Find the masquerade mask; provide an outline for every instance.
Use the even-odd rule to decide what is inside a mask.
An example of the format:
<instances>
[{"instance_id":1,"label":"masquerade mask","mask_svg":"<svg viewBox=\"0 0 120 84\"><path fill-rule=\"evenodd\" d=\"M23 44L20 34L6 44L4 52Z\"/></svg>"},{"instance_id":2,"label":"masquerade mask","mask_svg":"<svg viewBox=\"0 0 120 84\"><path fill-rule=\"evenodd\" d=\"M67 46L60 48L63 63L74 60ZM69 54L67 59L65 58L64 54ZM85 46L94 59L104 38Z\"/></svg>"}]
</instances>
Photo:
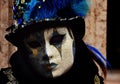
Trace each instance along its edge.
<instances>
[{"instance_id":1,"label":"masquerade mask","mask_svg":"<svg viewBox=\"0 0 120 84\"><path fill-rule=\"evenodd\" d=\"M74 45L74 38L72 34L71 30L65 27L60 27L56 28L51 28L40 31L30 33L24 40L24 44L23 42L24 47L22 48L24 48L30 52L32 53L28 53L28 57L27 61L31 62L29 64L29 66L33 67L31 68L40 75L44 77L56 77L60 76L66 72L72 67L74 60L74 50L73 50L75 46Z\"/></svg>"}]
</instances>

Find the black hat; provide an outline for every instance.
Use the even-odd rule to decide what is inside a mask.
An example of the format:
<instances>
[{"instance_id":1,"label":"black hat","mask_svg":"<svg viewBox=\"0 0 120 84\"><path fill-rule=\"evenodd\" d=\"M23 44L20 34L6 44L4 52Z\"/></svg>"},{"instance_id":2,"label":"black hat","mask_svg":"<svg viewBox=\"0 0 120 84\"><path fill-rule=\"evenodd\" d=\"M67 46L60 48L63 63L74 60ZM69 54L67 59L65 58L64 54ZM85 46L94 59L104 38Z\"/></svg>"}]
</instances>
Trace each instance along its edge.
<instances>
[{"instance_id":1,"label":"black hat","mask_svg":"<svg viewBox=\"0 0 120 84\"><path fill-rule=\"evenodd\" d=\"M7 31L11 30L10 31L10 32L6 37L7 40L13 43L12 41L19 40L15 38L17 34L20 38L22 35L20 35L19 31L24 31L29 28L29 29L34 25L36 25L44 27L44 28L49 25L50 26L55 26L67 24L75 23L75 21L78 21L80 23L81 20L83 20L89 10L89 4L88 0L15 0L14 3L13 9L14 15L14 24L11 26L7 28Z\"/></svg>"}]
</instances>

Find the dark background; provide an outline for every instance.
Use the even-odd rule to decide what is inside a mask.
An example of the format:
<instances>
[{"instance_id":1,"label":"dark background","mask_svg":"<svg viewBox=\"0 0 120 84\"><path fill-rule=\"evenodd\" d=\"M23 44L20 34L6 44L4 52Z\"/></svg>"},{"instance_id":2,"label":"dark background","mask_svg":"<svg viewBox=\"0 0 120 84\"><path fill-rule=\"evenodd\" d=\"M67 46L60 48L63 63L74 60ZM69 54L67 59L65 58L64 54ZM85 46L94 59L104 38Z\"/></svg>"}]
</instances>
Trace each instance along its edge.
<instances>
[{"instance_id":1,"label":"dark background","mask_svg":"<svg viewBox=\"0 0 120 84\"><path fill-rule=\"evenodd\" d=\"M112 66L113 69L120 69L120 6L119 8L120 4L118 1L120 0L115 1L117 0L108 0L107 10L108 8L107 13L107 57Z\"/></svg>"}]
</instances>

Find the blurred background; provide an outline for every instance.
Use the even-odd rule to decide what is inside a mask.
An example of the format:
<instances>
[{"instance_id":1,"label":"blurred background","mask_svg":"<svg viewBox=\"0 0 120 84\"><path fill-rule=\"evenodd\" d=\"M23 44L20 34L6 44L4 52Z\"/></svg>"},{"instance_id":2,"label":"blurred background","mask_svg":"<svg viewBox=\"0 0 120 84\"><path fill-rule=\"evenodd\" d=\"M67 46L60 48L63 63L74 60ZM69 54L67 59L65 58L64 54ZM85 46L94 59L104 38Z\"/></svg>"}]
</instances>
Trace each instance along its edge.
<instances>
[{"instance_id":1,"label":"blurred background","mask_svg":"<svg viewBox=\"0 0 120 84\"><path fill-rule=\"evenodd\" d=\"M119 27L119 23L120 15L118 12L118 7L117 2L116 2L112 0L90 0L92 1L90 10L86 18L85 17L86 25L86 32L84 37L83 40L87 43L94 46L95 47L100 50L101 53L107 58L110 63L112 67L112 70L109 70L108 68L107 73L106 84L120 84L120 61L119 63L120 57L120 44L119 37L120 39ZM7 34L6 29L8 27L13 24L13 13L12 8L14 0L0 0L0 68L5 68L9 66L9 59L12 53L14 53L16 49L17 48L5 40L4 36ZM116 5L113 5L114 4ZM116 21L117 20L119 21Z\"/></svg>"}]
</instances>

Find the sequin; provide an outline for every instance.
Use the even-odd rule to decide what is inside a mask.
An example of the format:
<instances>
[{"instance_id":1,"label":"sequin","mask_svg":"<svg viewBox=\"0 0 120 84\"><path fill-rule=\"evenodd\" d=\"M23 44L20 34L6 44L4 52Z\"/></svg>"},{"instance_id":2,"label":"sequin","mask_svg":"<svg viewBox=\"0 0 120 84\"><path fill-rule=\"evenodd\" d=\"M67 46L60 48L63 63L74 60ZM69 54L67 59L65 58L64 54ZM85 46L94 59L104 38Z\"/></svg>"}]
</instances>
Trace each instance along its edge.
<instances>
[{"instance_id":1,"label":"sequin","mask_svg":"<svg viewBox=\"0 0 120 84\"><path fill-rule=\"evenodd\" d=\"M39 10L41 7L42 6L38 6Z\"/></svg>"},{"instance_id":2,"label":"sequin","mask_svg":"<svg viewBox=\"0 0 120 84\"><path fill-rule=\"evenodd\" d=\"M21 4L25 3L25 0L21 0Z\"/></svg>"},{"instance_id":3,"label":"sequin","mask_svg":"<svg viewBox=\"0 0 120 84\"><path fill-rule=\"evenodd\" d=\"M17 11L17 6L13 6L13 12L16 13Z\"/></svg>"},{"instance_id":4,"label":"sequin","mask_svg":"<svg viewBox=\"0 0 120 84\"><path fill-rule=\"evenodd\" d=\"M18 19L18 24L21 24L22 23L22 19L20 19L22 18Z\"/></svg>"},{"instance_id":5,"label":"sequin","mask_svg":"<svg viewBox=\"0 0 120 84\"><path fill-rule=\"evenodd\" d=\"M42 1L45 2L45 0Z\"/></svg>"},{"instance_id":6,"label":"sequin","mask_svg":"<svg viewBox=\"0 0 120 84\"><path fill-rule=\"evenodd\" d=\"M95 74L94 80L94 84L100 84L100 80L98 76L96 75Z\"/></svg>"}]
</instances>

